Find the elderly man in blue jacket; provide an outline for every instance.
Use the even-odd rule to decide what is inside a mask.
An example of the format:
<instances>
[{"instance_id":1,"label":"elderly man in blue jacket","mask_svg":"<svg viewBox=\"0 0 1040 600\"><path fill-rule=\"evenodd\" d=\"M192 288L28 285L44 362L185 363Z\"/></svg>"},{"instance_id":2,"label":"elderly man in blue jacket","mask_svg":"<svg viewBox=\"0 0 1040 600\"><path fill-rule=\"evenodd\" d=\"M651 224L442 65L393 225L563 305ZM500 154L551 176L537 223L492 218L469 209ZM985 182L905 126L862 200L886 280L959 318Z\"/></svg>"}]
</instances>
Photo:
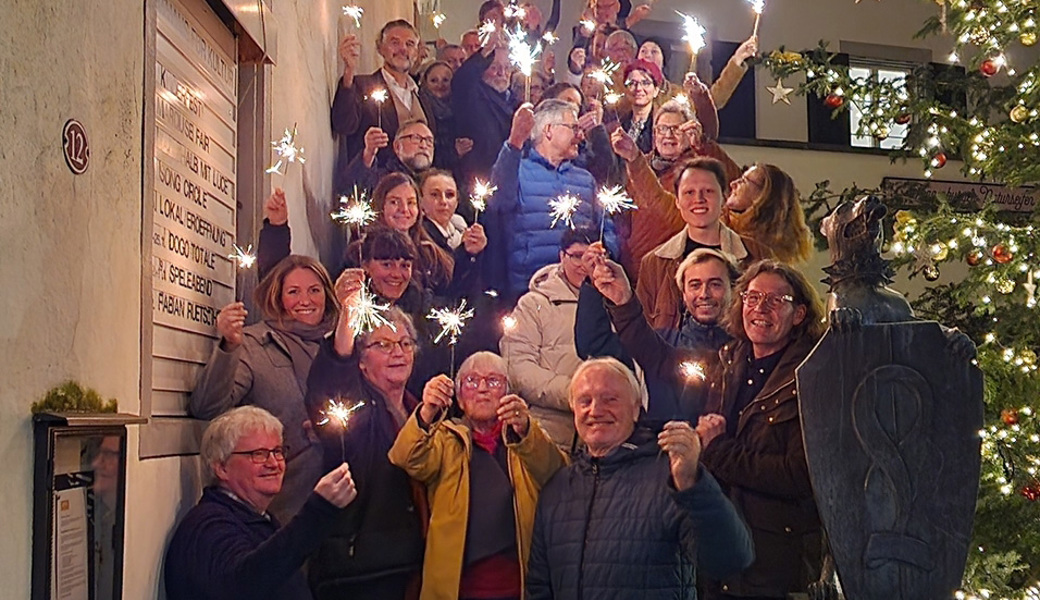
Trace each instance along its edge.
<instances>
[{"instance_id":1,"label":"elderly man in blue jacket","mask_svg":"<svg viewBox=\"0 0 1040 600\"><path fill-rule=\"evenodd\" d=\"M488 282L507 299L514 300L526 290L531 277L540 268L557 261L560 231L553 228L584 224L603 228L605 246L616 254L617 240L613 224L609 217L603 220L603 211L596 203L596 181L588 171L573 164L583 135L578 123L578 109L570 102L548 98L534 108L525 103L514 114L510 134L500 151L492 171L492 182L498 189L488 203L489 255L486 259ZM567 195L578 199L576 209L565 214L553 209L551 201Z\"/></svg>"},{"instance_id":2,"label":"elderly man in blue jacket","mask_svg":"<svg viewBox=\"0 0 1040 600\"><path fill-rule=\"evenodd\" d=\"M697 433L687 422L668 422L658 435L636 425L640 406L639 384L630 370L614 358L599 358L583 362L572 378L569 397L577 431L585 447L571 465L557 472L540 494L528 567L527 599L696 600L696 574L700 568L716 578L734 574L748 567L753 559L752 542L747 528L710 473L700 465L701 444Z\"/></svg>"}]
</instances>

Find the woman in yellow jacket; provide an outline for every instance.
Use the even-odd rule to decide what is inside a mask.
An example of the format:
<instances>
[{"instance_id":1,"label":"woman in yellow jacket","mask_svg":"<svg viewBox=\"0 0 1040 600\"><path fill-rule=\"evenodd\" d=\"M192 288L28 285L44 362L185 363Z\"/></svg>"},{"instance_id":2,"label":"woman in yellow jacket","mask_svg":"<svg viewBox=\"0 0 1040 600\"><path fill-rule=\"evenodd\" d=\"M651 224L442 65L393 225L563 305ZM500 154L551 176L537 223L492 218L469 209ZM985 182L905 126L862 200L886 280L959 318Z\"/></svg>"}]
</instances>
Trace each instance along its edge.
<instances>
[{"instance_id":1,"label":"woman in yellow jacket","mask_svg":"<svg viewBox=\"0 0 1040 600\"><path fill-rule=\"evenodd\" d=\"M477 352L462 363L455 382L441 374L426 383L421 406L407 419L388 455L391 462L428 487L431 515L426 545L421 598L425 600L475 600L523 598L523 585L539 491L566 462L564 455L530 416L525 401L509 392L505 360L490 352ZM464 416L460 419L444 419L455 393Z\"/></svg>"}]
</instances>

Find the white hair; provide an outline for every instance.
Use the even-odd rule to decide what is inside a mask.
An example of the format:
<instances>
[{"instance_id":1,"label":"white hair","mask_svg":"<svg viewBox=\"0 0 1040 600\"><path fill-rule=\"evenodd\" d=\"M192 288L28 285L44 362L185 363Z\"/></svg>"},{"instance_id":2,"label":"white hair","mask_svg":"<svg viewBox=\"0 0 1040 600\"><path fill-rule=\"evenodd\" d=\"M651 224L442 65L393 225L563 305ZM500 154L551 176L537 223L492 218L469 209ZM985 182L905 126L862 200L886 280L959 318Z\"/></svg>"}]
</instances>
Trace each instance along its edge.
<instances>
[{"instance_id":1,"label":"white hair","mask_svg":"<svg viewBox=\"0 0 1040 600\"><path fill-rule=\"evenodd\" d=\"M568 390L568 402L573 407L574 398L573 394L575 381L587 371L600 368L613 372L624 379L630 401L635 405L642 406L642 387L635 375L630 369L617 359L610 357L603 357L585 360L574 372Z\"/></svg>"},{"instance_id":2,"label":"white hair","mask_svg":"<svg viewBox=\"0 0 1040 600\"><path fill-rule=\"evenodd\" d=\"M534 110L534 125L531 135L531 142L538 145L544 138L544 131L546 126L556 123L560 123L565 114L572 114L576 119L578 115L578 108L572 103L554 98L542 100Z\"/></svg>"},{"instance_id":3,"label":"white hair","mask_svg":"<svg viewBox=\"0 0 1040 600\"><path fill-rule=\"evenodd\" d=\"M231 456L240 439L254 433L276 434L281 439L283 432L283 424L269 412L256 406L242 406L230 410L214 419L208 426L203 435L200 453L206 477L211 483L216 483L214 465L225 463Z\"/></svg>"},{"instance_id":4,"label":"white hair","mask_svg":"<svg viewBox=\"0 0 1040 600\"><path fill-rule=\"evenodd\" d=\"M501 375L508 381L508 373L507 364L504 358L497 354L489 351L479 351L466 358L460 366L456 375L455 386L456 393L459 393L463 381L466 375L473 371L481 371L490 372ZM509 393L508 384L504 393Z\"/></svg>"}]
</instances>

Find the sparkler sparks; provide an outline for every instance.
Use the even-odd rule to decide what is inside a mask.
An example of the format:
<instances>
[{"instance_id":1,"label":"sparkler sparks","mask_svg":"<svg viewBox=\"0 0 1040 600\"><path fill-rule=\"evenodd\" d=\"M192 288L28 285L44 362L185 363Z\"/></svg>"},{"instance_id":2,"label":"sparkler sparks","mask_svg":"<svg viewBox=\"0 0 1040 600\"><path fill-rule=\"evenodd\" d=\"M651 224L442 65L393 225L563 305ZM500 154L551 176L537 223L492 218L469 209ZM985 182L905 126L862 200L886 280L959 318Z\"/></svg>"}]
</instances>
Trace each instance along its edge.
<instances>
[{"instance_id":1,"label":"sparkler sparks","mask_svg":"<svg viewBox=\"0 0 1040 600\"><path fill-rule=\"evenodd\" d=\"M514 2L511 2L504 7L503 14L506 19L523 19L526 15L526 10Z\"/></svg>"},{"instance_id":2,"label":"sparkler sparks","mask_svg":"<svg viewBox=\"0 0 1040 600\"><path fill-rule=\"evenodd\" d=\"M612 91L604 94L603 98L606 105L610 106L614 106L623 98L622 94Z\"/></svg>"},{"instance_id":3,"label":"sparkler sparks","mask_svg":"<svg viewBox=\"0 0 1040 600\"><path fill-rule=\"evenodd\" d=\"M577 196L570 194L564 194L553 199L549 200L553 220L550 226L552 229L561 220L573 230L574 225L572 219L582 201Z\"/></svg>"},{"instance_id":4,"label":"sparkler sparks","mask_svg":"<svg viewBox=\"0 0 1040 600\"><path fill-rule=\"evenodd\" d=\"M348 6L343 6L342 9L343 15L353 18L356 26L359 30L361 25L360 22L364 9L355 5L350 5Z\"/></svg>"},{"instance_id":5,"label":"sparkler sparks","mask_svg":"<svg viewBox=\"0 0 1040 600\"><path fill-rule=\"evenodd\" d=\"M621 66L620 63L616 63L606 58L602 63L601 67L589 73L589 77L606 85L612 82L614 74L618 71Z\"/></svg>"},{"instance_id":6,"label":"sparkler sparks","mask_svg":"<svg viewBox=\"0 0 1040 600\"><path fill-rule=\"evenodd\" d=\"M435 344L447 337L449 345L454 346L457 342L466 321L474 316L474 309L466 310L466 301L464 298L456 309L445 309L435 308L431 310L428 318L437 322L441 329L437 336L432 340Z\"/></svg>"},{"instance_id":7,"label":"sparkler sparks","mask_svg":"<svg viewBox=\"0 0 1040 600\"><path fill-rule=\"evenodd\" d=\"M373 331L383 326L387 326L396 332L396 326L381 314L389 309L389 304L382 304L376 301L375 297L368 291L367 286L362 286L356 299L349 307L350 329L357 335Z\"/></svg>"},{"instance_id":8,"label":"sparkler sparks","mask_svg":"<svg viewBox=\"0 0 1040 600\"><path fill-rule=\"evenodd\" d=\"M706 378L704 367L700 362L685 361L680 364L679 368L682 374L688 381L694 379L704 381Z\"/></svg>"},{"instance_id":9,"label":"sparkler sparks","mask_svg":"<svg viewBox=\"0 0 1040 600\"><path fill-rule=\"evenodd\" d=\"M487 20L479 27L478 34L481 46L486 46L497 29L497 27L493 21Z\"/></svg>"},{"instance_id":10,"label":"sparkler sparks","mask_svg":"<svg viewBox=\"0 0 1040 600\"><path fill-rule=\"evenodd\" d=\"M678 11L674 11L683 18L684 35L682 39L687 42L691 51L695 56L705 45L704 36L707 30L699 23L697 19Z\"/></svg>"},{"instance_id":11,"label":"sparkler sparks","mask_svg":"<svg viewBox=\"0 0 1040 600\"><path fill-rule=\"evenodd\" d=\"M339 395L335 398L331 398L327 401L326 406L321 412L322 419L317 424L321 426L332 424L337 424L340 428L339 434L341 449L341 460L346 463L345 448L345 435L347 427L353 414L367 404L363 401L352 402L344 401Z\"/></svg>"},{"instance_id":12,"label":"sparkler sparks","mask_svg":"<svg viewBox=\"0 0 1040 600\"><path fill-rule=\"evenodd\" d=\"M612 215L619 213L624 210L637 209L636 205L625 191L623 187L619 185L608 187L600 188L597 199L606 213Z\"/></svg>"},{"instance_id":13,"label":"sparkler sparks","mask_svg":"<svg viewBox=\"0 0 1040 600\"><path fill-rule=\"evenodd\" d=\"M271 142L272 147L276 155L280 157L274 165L266 170L266 173L284 175L281 169L283 164L283 158L287 163L299 162L301 165L306 162L303 156L304 148L297 148L296 143L297 129L295 123L292 131L286 129L282 138Z\"/></svg>"},{"instance_id":14,"label":"sparkler sparks","mask_svg":"<svg viewBox=\"0 0 1040 600\"><path fill-rule=\"evenodd\" d=\"M554 31L546 31L541 38L547 45L554 45L560 39L555 35Z\"/></svg>"},{"instance_id":15,"label":"sparkler sparks","mask_svg":"<svg viewBox=\"0 0 1040 600\"><path fill-rule=\"evenodd\" d=\"M431 18L435 28L439 29L445 21L447 17L444 13L434 13Z\"/></svg>"},{"instance_id":16,"label":"sparkler sparks","mask_svg":"<svg viewBox=\"0 0 1040 600\"><path fill-rule=\"evenodd\" d=\"M764 10L765 0L747 0L751 5L752 9L756 16L752 35L757 37L761 16Z\"/></svg>"},{"instance_id":17,"label":"sparkler sparks","mask_svg":"<svg viewBox=\"0 0 1040 600\"><path fill-rule=\"evenodd\" d=\"M596 25L595 21L588 19L580 20L579 24L586 35L590 35L596 29Z\"/></svg>"},{"instance_id":18,"label":"sparkler sparks","mask_svg":"<svg viewBox=\"0 0 1040 600\"><path fill-rule=\"evenodd\" d=\"M533 46L527 40L526 32L518 27L512 32L508 33L509 59L512 63L524 76L529 78L532 74L534 65L542 49L540 44Z\"/></svg>"},{"instance_id":19,"label":"sparkler sparks","mask_svg":"<svg viewBox=\"0 0 1040 600\"><path fill-rule=\"evenodd\" d=\"M686 94L680 93L670 99L675 102L684 108L688 108L690 105L690 99Z\"/></svg>"},{"instance_id":20,"label":"sparkler sparks","mask_svg":"<svg viewBox=\"0 0 1040 600\"><path fill-rule=\"evenodd\" d=\"M356 191L354 197L340 196L340 207L329 215L336 222L343 225L353 225L359 227L363 227L373 222L378 218L378 214L374 209L364 193Z\"/></svg>"},{"instance_id":21,"label":"sparkler sparks","mask_svg":"<svg viewBox=\"0 0 1040 600\"><path fill-rule=\"evenodd\" d=\"M510 331L514 329L517 325L517 319L511 315L506 315L502 317L501 322L504 331Z\"/></svg>"},{"instance_id":22,"label":"sparkler sparks","mask_svg":"<svg viewBox=\"0 0 1040 600\"><path fill-rule=\"evenodd\" d=\"M257 258L252 246L250 243L247 248L243 249L237 245L233 245L234 252L228 255L228 258L235 262L240 269L250 269L256 264Z\"/></svg>"},{"instance_id":23,"label":"sparkler sparks","mask_svg":"<svg viewBox=\"0 0 1040 600\"><path fill-rule=\"evenodd\" d=\"M488 182L477 179L474 183L473 191L470 199L471 205L474 207L477 218L481 212L486 210L488 199L498 190L497 186L493 186Z\"/></svg>"}]
</instances>

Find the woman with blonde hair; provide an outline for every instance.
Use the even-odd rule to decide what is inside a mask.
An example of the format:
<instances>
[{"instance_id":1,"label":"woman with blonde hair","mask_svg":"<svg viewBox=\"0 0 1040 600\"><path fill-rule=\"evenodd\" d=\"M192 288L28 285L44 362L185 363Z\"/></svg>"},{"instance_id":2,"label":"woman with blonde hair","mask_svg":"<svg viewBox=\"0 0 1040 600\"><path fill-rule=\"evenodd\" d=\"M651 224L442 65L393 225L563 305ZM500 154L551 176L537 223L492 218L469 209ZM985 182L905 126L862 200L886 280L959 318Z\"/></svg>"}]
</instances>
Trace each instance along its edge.
<instances>
[{"instance_id":1,"label":"woman with blonde hair","mask_svg":"<svg viewBox=\"0 0 1040 600\"><path fill-rule=\"evenodd\" d=\"M770 257L785 263L797 263L806 261L812 252L811 237L800 202L800 196L791 177L775 165L756 163L730 184L730 192L725 204L723 222L741 236L750 253L757 257Z\"/></svg>"},{"instance_id":2,"label":"woman with blonde hair","mask_svg":"<svg viewBox=\"0 0 1040 600\"><path fill-rule=\"evenodd\" d=\"M283 424L285 443L290 448L285 457L287 473L281 490L270 506L271 512L283 523L299 512L322 473L322 452L320 447L312 444L303 426L308 417L304 402L307 377L322 338L335 327L340 310L331 279L323 266L311 257L291 254L276 264L258 284L254 296L261 315L261 322L246 326L247 311L243 302L234 302L222 308L216 319L216 328L220 338L207 364L200 374L189 403L189 413L198 418L211 419L237 406L254 405L271 412Z\"/></svg>"}]
</instances>

